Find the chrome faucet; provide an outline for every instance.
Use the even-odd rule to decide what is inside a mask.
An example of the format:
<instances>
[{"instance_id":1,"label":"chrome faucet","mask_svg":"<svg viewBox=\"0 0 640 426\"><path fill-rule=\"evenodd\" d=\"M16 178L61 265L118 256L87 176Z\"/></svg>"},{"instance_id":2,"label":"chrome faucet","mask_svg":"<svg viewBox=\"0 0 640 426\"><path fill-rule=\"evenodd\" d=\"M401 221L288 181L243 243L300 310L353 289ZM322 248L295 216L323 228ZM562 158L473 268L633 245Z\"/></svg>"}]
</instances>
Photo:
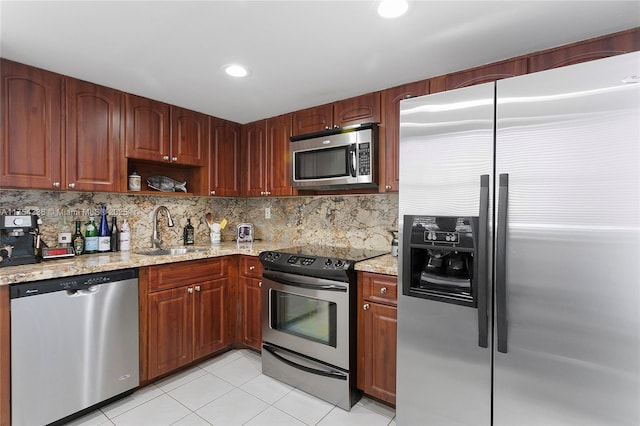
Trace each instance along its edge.
<instances>
[{"instance_id":1,"label":"chrome faucet","mask_svg":"<svg viewBox=\"0 0 640 426\"><path fill-rule=\"evenodd\" d=\"M166 212L167 220L168 227L173 227L174 223L172 219L169 211L167 207L163 206L158 206L155 210L153 214L153 225L152 229L153 229L151 238L152 242L152 248L160 248L163 243L163 240L158 238L157 221L160 210L164 210Z\"/></svg>"}]
</instances>

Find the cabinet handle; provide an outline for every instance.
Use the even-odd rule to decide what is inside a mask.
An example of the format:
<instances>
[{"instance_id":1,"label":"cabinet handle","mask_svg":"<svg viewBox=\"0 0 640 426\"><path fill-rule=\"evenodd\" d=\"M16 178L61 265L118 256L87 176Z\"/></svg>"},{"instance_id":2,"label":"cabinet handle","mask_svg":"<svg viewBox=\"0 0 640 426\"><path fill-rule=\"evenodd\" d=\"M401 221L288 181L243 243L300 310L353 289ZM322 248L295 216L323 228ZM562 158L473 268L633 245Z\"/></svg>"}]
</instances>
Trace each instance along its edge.
<instances>
[{"instance_id":1,"label":"cabinet handle","mask_svg":"<svg viewBox=\"0 0 640 426\"><path fill-rule=\"evenodd\" d=\"M75 188L76 184L74 183L70 183L69 182L68 187L72 189Z\"/></svg>"},{"instance_id":2,"label":"cabinet handle","mask_svg":"<svg viewBox=\"0 0 640 426\"><path fill-rule=\"evenodd\" d=\"M191 294L193 293L193 288L191 287L190 286L187 290L188 293Z\"/></svg>"},{"instance_id":3,"label":"cabinet handle","mask_svg":"<svg viewBox=\"0 0 640 426\"><path fill-rule=\"evenodd\" d=\"M340 127L340 126L336 124L336 125L333 126L334 129L339 129Z\"/></svg>"},{"instance_id":4,"label":"cabinet handle","mask_svg":"<svg viewBox=\"0 0 640 426\"><path fill-rule=\"evenodd\" d=\"M165 161L169 161L169 156L165 156L167 155L163 156L163 160Z\"/></svg>"},{"instance_id":5,"label":"cabinet handle","mask_svg":"<svg viewBox=\"0 0 640 426\"><path fill-rule=\"evenodd\" d=\"M216 191L214 190L210 192L210 195L216 195Z\"/></svg>"},{"instance_id":6,"label":"cabinet handle","mask_svg":"<svg viewBox=\"0 0 640 426\"><path fill-rule=\"evenodd\" d=\"M261 289L262 285L262 281L261 280L258 284L258 288L259 286Z\"/></svg>"},{"instance_id":7,"label":"cabinet handle","mask_svg":"<svg viewBox=\"0 0 640 426\"><path fill-rule=\"evenodd\" d=\"M363 305L363 309L366 311L367 309L368 311L370 307L371 306L367 303Z\"/></svg>"},{"instance_id":8,"label":"cabinet handle","mask_svg":"<svg viewBox=\"0 0 640 426\"><path fill-rule=\"evenodd\" d=\"M196 287L195 285L195 290L199 292L201 291L201 288L198 284Z\"/></svg>"},{"instance_id":9,"label":"cabinet handle","mask_svg":"<svg viewBox=\"0 0 640 426\"><path fill-rule=\"evenodd\" d=\"M332 127L329 126L325 126L325 130L328 130Z\"/></svg>"},{"instance_id":10,"label":"cabinet handle","mask_svg":"<svg viewBox=\"0 0 640 426\"><path fill-rule=\"evenodd\" d=\"M382 287L380 290L381 295L382 294L386 294L387 293L387 289L386 287Z\"/></svg>"},{"instance_id":11,"label":"cabinet handle","mask_svg":"<svg viewBox=\"0 0 640 426\"><path fill-rule=\"evenodd\" d=\"M250 265L252 266L249 266L249 270L251 271L255 270L255 266L254 265Z\"/></svg>"},{"instance_id":12,"label":"cabinet handle","mask_svg":"<svg viewBox=\"0 0 640 426\"><path fill-rule=\"evenodd\" d=\"M59 183L61 182L53 182L52 186L56 188L59 188L61 184Z\"/></svg>"},{"instance_id":13,"label":"cabinet handle","mask_svg":"<svg viewBox=\"0 0 640 426\"><path fill-rule=\"evenodd\" d=\"M386 185L385 188L387 190L391 190L392 189L391 185Z\"/></svg>"},{"instance_id":14,"label":"cabinet handle","mask_svg":"<svg viewBox=\"0 0 640 426\"><path fill-rule=\"evenodd\" d=\"M178 158L176 157L172 157L171 161L173 162L177 162L178 160Z\"/></svg>"}]
</instances>

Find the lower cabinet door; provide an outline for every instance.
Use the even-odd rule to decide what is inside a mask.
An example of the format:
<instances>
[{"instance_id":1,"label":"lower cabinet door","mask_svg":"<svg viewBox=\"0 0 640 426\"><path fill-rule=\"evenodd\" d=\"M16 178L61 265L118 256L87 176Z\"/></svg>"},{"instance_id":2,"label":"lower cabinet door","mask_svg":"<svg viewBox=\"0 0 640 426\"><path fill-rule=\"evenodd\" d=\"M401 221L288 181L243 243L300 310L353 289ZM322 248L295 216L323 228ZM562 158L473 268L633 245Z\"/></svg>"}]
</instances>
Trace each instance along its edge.
<instances>
[{"instance_id":1,"label":"lower cabinet door","mask_svg":"<svg viewBox=\"0 0 640 426\"><path fill-rule=\"evenodd\" d=\"M397 307L373 303L368 303L369 307L364 313L364 338L365 342L364 359L364 392L370 395L395 405L396 395L396 355L397 333Z\"/></svg>"},{"instance_id":2,"label":"lower cabinet door","mask_svg":"<svg viewBox=\"0 0 640 426\"><path fill-rule=\"evenodd\" d=\"M240 286L240 294L242 315L241 326L241 335L242 343L255 349L260 351L262 338L261 321L262 304L261 299L261 280L256 278L251 278L243 277Z\"/></svg>"},{"instance_id":3,"label":"lower cabinet door","mask_svg":"<svg viewBox=\"0 0 640 426\"><path fill-rule=\"evenodd\" d=\"M149 316L148 314L149 340L148 356L149 360L149 378L153 378L173 370L193 360L193 348L192 325L193 286L188 286L148 294Z\"/></svg>"},{"instance_id":4,"label":"lower cabinet door","mask_svg":"<svg viewBox=\"0 0 640 426\"><path fill-rule=\"evenodd\" d=\"M194 285L194 359L205 356L225 347L229 345L227 318L227 309L225 309L225 301L227 298L228 287L226 278L203 282Z\"/></svg>"}]
</instances>

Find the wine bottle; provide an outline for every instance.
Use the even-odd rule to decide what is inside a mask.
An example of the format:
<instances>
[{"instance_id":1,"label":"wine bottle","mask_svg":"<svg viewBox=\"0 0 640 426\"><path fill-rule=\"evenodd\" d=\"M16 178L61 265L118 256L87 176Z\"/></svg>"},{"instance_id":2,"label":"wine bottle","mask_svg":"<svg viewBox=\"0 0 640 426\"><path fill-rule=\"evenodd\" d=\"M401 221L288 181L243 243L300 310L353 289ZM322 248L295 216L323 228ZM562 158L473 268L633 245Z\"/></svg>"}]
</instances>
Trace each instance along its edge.
<instances>
[{"instance_id":1,"label":"wine bottle","mask_svg":"<svg viewBox=\"0 0 640 426\"><path fill-rule=\"evenodd\" d=\"M75 225L75 233L73 237L73 244L74 254L77 256L83 254L84 250L85 239L81 232L81 222L76 220Z\"/></svg>"},{"instance_id":2,"label":"wine bottle","mask_svg":"<svg viewBox=\"0 0 640 426\"><path fill-rule=\"evenodd\" d=\"M98 229L98 252L105 252L110 251L110 241L111 243L109 228L107 220L106 205L102 205L101 210L101 214L100 225Z\"/></svg>"},{"instance_id":3,"label":"wine bottle","mask_svg":"<svg viewBox=\"0 0 640 426\"><path fill-rule=\"evenodd\" d=\"M85 253L96 253L98 250L98 232L96 224L93 216L90 216L88 222L85 227Z\"/></svg>"},{"instance_id":4,"label":"wine bottle","mask_svg":"<svg viewBox=\"0 0 640 426\"><path fill-rule=\"evenodd\" d=\"M113 253L120 250L119 239L119 232L117 224L117 219L114 215L112 218L112 222L110 232L110 249Z\"/></svg>"},{"instance_id":5,"label":"wine bottle","mask_svg":"<svg viewBox=\"0 0 640 426\"><path fill-rule=\"evenodd\" d=\"M183 233L183 239L184 245L190 245L194 244L194 228L191 224L190 218L188 219L187 220L187 224L184 228Z\"/></svg>"}]
</instances>

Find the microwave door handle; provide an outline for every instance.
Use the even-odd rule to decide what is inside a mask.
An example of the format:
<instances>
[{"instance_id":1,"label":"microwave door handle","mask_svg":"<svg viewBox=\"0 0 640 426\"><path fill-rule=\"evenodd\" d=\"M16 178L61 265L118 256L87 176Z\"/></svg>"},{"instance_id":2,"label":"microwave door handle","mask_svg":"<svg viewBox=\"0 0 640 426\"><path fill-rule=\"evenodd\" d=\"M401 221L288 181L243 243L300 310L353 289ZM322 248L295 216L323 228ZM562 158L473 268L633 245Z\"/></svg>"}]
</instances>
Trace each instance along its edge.
<instances>
[{"instance_id":1,"label":"microwave door handle","mask_svg":"<svg viewBox=\"0 0 640 426\"><path fill-rule=\"evenodd\" d=\"M357 176L356 171L357 164L356 151L356 144L351 144L349 150L349 156L350 158L349 163L349 167L352 178Z\"/></svg>"}]
</instances>

